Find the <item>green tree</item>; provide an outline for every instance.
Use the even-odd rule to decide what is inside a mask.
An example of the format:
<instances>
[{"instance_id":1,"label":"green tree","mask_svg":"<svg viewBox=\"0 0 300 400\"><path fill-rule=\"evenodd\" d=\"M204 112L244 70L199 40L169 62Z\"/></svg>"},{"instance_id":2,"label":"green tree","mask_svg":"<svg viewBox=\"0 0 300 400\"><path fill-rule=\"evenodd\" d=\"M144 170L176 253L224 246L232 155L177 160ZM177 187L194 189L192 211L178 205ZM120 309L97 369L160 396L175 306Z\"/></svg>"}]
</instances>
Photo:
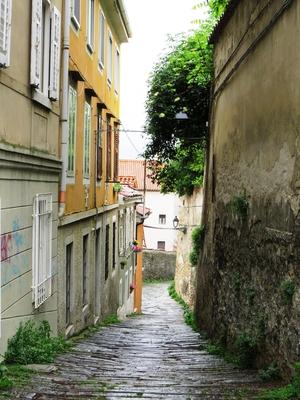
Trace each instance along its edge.
<instances>
[{"instance_id":1,"label":"green tree","mask_svg":"<svg viewBox=\"0 0 300 400\"><path fill-rule=\"evenodd\" d=\"M175 192L181 195L186 194L190 195L193 191L194 187L202 184L204 165L204 153L207 142L207 124L209 112L210 90L213 73L212 46L207 42L217 18L224 10L226 0L210 0L208 4L211 10L208 19L202 22L200 28L188 37L181 34L170 40L168 49L155 65L149 80L149 87L146 105L147 120L146 129L149 141L144 155L148 160L152 160L151 166L153 179L160 184L163 192ZM188 114L188 120L178 120L174 117L180 112Z\"/></svg>"}]
</instances>

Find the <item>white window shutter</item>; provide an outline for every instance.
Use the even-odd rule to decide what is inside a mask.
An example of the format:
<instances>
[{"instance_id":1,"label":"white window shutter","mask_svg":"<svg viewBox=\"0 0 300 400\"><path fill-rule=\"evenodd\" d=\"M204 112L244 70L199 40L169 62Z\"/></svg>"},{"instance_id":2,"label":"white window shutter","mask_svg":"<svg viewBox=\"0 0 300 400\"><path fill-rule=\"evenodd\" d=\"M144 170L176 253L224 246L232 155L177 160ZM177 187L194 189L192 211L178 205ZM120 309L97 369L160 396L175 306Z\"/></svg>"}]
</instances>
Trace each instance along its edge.
<instances>
[{"instance_id":1,"label":"white window shutter","mask_svg":"<svg viewBox=\"0 0 300 400\"><path fill-rule=\"evenodd\" d=\"M42 12L42 0L32 0L32 15L31 38L31 61L30 80L30 84L36 88L40 87L41 83L41 74L42 52L42 17L43 19Z\"/></svg>"},{"instance_id":2,"label":"white window shutter","mask_svg":"<svg viewBox=\"0 0 300 400\"><path fill-rule=\"evenodd\" d=\"M0 67L8 67L10 62L10 48L11 26L12 2L12 0L0 0Z\"/></svg>"},{"instance_id":3,"label":"white window shutter","mask_svg":"<svg viewBox=\"0 0 300 400\"><path fill-rule=\"evenodd\" d=\"M61 21L61 16L59 10L53 6L51 13L51 42L50 65L50 80L49 95L50 99L54 100L58 100L59 96L59 84L60 62L60 43Z\"/></svg>"}]
</instances>

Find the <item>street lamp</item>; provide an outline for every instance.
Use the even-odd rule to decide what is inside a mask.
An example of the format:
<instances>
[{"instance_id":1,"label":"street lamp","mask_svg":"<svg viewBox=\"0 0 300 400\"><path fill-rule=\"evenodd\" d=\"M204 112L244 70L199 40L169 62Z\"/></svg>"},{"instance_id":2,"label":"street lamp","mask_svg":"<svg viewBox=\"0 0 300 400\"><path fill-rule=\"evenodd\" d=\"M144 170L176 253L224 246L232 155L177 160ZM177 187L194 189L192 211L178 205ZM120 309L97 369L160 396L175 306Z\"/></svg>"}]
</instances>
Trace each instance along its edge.
<instances>
[{"instance_id":1,"label":"street lamp","mask_svg":"<svg viewBox=\"0 0 300 400\"><path fill-rule=\"evenodd\" d=\"M175 216L173 220L173 226L175 230L178 230L184 233L185 235L187 231L187 226L179 226L179 220L177 216Z\"/></svg>"}]
</instances>

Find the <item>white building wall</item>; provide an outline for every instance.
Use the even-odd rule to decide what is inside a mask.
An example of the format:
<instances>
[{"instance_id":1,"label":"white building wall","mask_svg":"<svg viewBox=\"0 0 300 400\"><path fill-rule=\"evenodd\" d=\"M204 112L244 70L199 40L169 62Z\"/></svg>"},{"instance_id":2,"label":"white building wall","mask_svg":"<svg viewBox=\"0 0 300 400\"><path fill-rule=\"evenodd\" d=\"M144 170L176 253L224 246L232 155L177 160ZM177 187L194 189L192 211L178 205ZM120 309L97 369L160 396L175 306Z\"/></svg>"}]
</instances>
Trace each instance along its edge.
<instances>
[{"instance_id":1,"label":"white building wall","mask_svg":"<svg viewBox=\"0 0 300 400\"><path fill-rule=\"evenodd\" d=\"M177 231L174 230L173 225L173 219L178 213L178 209L179 199L177 195L173 194L165 194L155 191L147 191L145 198L146 207L151 209L151 213L145 222L144 226L146 247L149 249L158 249L158 241L165 242L165 251L172 251L176 249L176 243ZM166 215L166 224L159 224L159 214Z\"/></svg>"}]
</instances>

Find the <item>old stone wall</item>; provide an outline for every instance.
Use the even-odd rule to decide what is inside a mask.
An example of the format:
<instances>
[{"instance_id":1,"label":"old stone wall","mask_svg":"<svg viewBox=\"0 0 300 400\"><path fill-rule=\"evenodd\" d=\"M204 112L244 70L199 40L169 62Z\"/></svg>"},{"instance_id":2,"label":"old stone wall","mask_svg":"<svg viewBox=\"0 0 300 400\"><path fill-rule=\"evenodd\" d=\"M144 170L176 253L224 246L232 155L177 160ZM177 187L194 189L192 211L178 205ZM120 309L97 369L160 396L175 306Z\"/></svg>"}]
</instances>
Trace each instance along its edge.
<instances>
[{"instance_id":1,"label":"old stone wall","mask_svg":"<svg viewBox=\"0 0 300 400\"><path fill-rule=\"evenodd\" d=\"M192 266L189 257L190 253L192 250L192 232L195 227L201 225L203 194L202 187L194 190L193 196L185 196L181 197L181 203L179 206L179 214L178 214L180 225L186 227L186 232L178 231L177 236L176 266L175 281L175 287L177 292L191 308L194 308L196 295L196 276L197 266Z\"/></svg>"},{"instance_id":2,"label":"old stone wall","mask_svg":"<svg viewBox=\"0 0 300 400\"><path fill-rule=\"evenodd\" d=\"M176 256L176 252L170 252L155 250L145 250L143 253L143 280L153 280L157 279L166 280L170 280L174 279L175 272Z\"/></svg>"},{"instance_id":3,"label":"old stone wall","mask_svg":"<svg viewBox=\"0 0 300 400\"><path fill-rule=\"evenodd\" d=\"M275 360L285 375L289 374L289 366L300 358L300 276L299 267L300 219L300 137L299 133L300 113L300 93L297 83L300 78L300 53L293 50L300 45L300 2L277 0L269 1L241 0L215 44L216 79L212 113L209 165L205 194L206 198L205 217L206 234L202 262L198 273L197 312L199 323L212 337L220 339L234 350L237 337L251 338L255 344L253 351L256 365L266 365Z\"/></svg>"}]
</instances>

